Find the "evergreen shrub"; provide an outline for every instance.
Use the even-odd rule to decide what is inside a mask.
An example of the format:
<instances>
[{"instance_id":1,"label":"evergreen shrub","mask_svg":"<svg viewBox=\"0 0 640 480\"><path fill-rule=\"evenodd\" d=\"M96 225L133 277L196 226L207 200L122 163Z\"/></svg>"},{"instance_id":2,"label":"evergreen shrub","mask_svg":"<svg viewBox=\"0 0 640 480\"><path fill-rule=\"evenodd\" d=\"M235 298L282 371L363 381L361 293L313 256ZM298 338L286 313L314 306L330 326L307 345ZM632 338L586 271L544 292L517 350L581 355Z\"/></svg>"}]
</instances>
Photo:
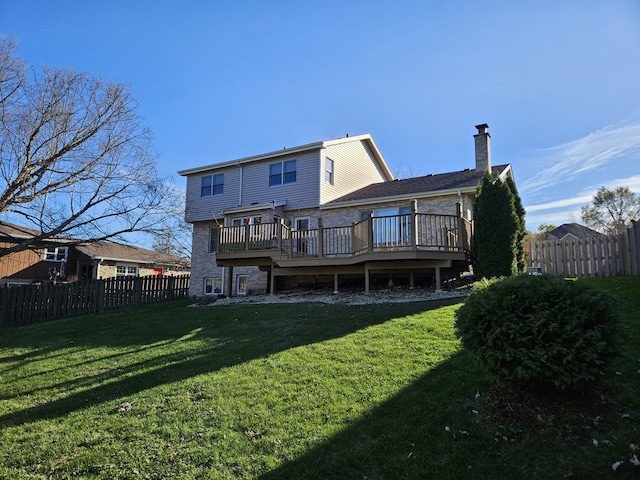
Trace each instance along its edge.
<instances>
[{"instance_id":1,"label":"evergreen shrub","mask_svg":"<svg viewBox=\"0 0 640 480\"><path fill-rule=\"evenodd\" d=\"M483 279L475 285L465 303L456 313L455 329L464 347L470 350L499 380L512 386L534 389L553 387L559 390L567 390L581 387L595 380L614 351L613 344L616 323L615 302L608 294L585 283L567 280L548 275L532 276L524 274L500 279Z\"/></svg>"}]
</instances>

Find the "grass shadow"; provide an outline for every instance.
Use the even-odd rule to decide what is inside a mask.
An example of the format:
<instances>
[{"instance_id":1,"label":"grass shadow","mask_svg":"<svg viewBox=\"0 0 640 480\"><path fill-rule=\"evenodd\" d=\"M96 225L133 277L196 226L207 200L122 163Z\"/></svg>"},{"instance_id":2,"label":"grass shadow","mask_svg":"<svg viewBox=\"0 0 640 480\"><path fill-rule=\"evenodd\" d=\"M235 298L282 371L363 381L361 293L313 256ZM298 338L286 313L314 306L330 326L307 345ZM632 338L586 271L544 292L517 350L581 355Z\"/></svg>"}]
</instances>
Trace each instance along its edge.
<instances>
[{"instance_id":1,"label":"grass shadow","mask_svg":"<svg viewBox=\"0 0 640 480\"><path fill-rule=\"evenodd\" d=\"M219 306L188 309L185 302L153 305L115 312L76 318L10 330L0 341L0 348L29 348L35 355L20 354L19 362L37 361L39 355L44 359L52 355L60 355L61 350L72 348L80 352L106 348L108 360L136 358L127 365L92 375L87 375L12 392L11 397L17 397L38 391L64 389L66 394L50 401L4 414L0 418L0 425L17 425L64 416L89 406L120 399L151 388L180 381L292 348L341 337L363 328L382 323L396 317L438 308L446 304L458 303L454 300L387 305L339 306L319 304ZM86 361L99 363L106 360L99 355ZM74 366L73 361L60 367L63 371ZM338 315L345 320L341 322L330 321ZM1 389L0 397L8 397Z\"/></svg>"}]
</instances>

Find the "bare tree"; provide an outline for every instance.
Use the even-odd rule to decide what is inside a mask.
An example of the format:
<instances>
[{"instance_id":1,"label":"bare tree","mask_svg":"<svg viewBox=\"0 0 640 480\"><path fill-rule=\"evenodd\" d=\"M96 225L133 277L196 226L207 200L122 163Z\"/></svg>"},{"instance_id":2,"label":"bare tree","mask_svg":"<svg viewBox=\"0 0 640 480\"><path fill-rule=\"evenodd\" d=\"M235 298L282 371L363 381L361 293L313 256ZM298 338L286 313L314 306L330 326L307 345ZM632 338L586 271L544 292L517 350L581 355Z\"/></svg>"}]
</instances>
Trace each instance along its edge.
<instances>
[{"instance_id":1,"label":"bare tree","mask_svg":"<svg viewBox=\"0 0 640 480\"><path fill-rule=\"evenodd\" d=\"M185 220L184 208L186 191L175 188L170 191L169 199L165 204L165 212L162 222L162 228L160 228L153 234L154 242L152 247L154 251L185 258L191 258L191 247L192 225Z\"/></svg>"},{"instance_id":2,"label":"bare tree","mask_svg":"<svg viewBox=\"0 0 640 480\"><path fill-rule=\"evenodd\" d=\"M137 104L127 87L86 74L60 68L31 67L13 54L17 45L10 39L0 36L0 215L18 218L21 224L35 230L38 234L19 242L11 248L0 251L0 256L44 244L52 239L75 238L87 242L118 238L127 233L152 231L157 228L167 187L157 174L150 133L136 113Z\"/></svg>"},{"instance_id":3,"label":"bare tree","mask_svg":"<svg viewBox=\"0 0 640 480\"><path fill-rule=\"evenodd\" d=\"M620 187L610 190L604 187L600 187L593 199L591 205L581 206L581 213L582 221L588 226L600 232L608 234L618 234L623 233L632 220L636 220L640 218L640 201L628 187Z\"/></svg>"}]
</instances>

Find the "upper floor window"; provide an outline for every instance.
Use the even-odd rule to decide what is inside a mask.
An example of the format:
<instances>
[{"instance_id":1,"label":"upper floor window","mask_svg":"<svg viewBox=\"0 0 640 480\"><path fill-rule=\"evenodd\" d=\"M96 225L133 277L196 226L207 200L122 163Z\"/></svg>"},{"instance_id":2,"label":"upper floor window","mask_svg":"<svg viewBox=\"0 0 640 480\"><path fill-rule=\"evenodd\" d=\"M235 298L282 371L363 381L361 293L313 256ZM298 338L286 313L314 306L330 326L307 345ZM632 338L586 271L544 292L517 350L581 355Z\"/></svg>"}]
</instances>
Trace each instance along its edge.
<instances>
[{"instance_id":1,"label":"upper floor window","mask_svg":"<svg viewBox=\"0 0 640 480\"><path fill-rule=\"evenodd\" d=\"M68 247L49 247L45 249L44 258L45 261L67 261L68 253Z\"/></svg>"},{"instance_id":2,"label":"upper floor window","mask_svg":"<svg viewBox=\"0 0 640 480\"><path fill-rule=\"evenodd\" d=\"M201 197L216 195L220 195L224 193L224 174L214 174L201 177Z\"/></svg>"},{"instance_id":3,"label":"upper floor window","mask_svg":"<svg viewBox=\"0 0 640 480\"><path fill-rule=\"evenodd\" d=\"M330 184L333 185L334 183L334 161L328 158L327 158L325 162L325 182Z\"/></svg>"},{"instance_id":4,"label":"upper floor window","mask_svg":"<svg viewBox=\"0 0 640 480\"><path fill-rule=\"evenodd\" d=\"M296 183L297 177L297 160L291 160L272 164L269 167L269 186L273 186Z\"/></svg>"}]
</instances>

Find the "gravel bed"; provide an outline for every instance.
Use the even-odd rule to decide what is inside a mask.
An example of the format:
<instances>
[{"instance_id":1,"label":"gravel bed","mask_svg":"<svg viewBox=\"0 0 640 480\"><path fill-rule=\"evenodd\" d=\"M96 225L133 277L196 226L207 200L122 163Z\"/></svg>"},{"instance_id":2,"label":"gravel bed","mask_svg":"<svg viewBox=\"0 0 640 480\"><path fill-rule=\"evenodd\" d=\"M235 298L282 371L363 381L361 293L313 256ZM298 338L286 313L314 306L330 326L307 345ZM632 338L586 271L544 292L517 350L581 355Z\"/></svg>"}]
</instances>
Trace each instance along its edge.
<instances>
[{"instance_id":1,"label":"gravel bed","mask_svg":"<svg viewBox=\"0 0 640 480\"><path fill-rule=\"evenodd\" d=\"M299 303L303 302L350 305L358 305L417 302L467 296L469 289L437 292L419 289L413 290L379 290L368 293L358 292L342 292L335 294L326 292L310 291L281 292L274 295L237 296L214 299L206 299L190 306L216 306L240 304L267 304L290 303Z\"/></svg>"}]
</instances>

